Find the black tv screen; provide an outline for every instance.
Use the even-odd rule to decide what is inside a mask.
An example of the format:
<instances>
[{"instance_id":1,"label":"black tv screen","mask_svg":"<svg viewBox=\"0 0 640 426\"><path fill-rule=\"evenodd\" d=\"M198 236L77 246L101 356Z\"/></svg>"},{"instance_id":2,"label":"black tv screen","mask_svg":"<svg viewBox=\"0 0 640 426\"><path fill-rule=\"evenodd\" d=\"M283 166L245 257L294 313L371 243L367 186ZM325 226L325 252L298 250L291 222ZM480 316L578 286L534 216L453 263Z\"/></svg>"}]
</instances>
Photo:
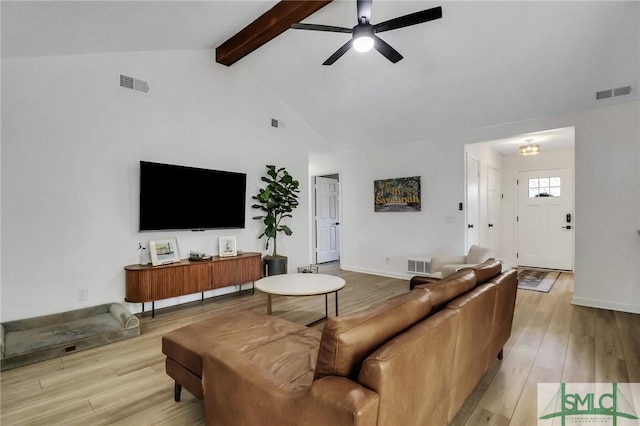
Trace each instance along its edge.
<instances>
[{"instance_id":1,"label":"black tv screen","mask_svg":"<svg viewBox=\"0 0 640 426\"><path fill-rule=\"evenodd\" d=\"M139 227L140 231L164 230L194 230L236 228L245 228L246 187L246 174L233 172L140 161L140 206Z\"/></svg>"}]
</instances>

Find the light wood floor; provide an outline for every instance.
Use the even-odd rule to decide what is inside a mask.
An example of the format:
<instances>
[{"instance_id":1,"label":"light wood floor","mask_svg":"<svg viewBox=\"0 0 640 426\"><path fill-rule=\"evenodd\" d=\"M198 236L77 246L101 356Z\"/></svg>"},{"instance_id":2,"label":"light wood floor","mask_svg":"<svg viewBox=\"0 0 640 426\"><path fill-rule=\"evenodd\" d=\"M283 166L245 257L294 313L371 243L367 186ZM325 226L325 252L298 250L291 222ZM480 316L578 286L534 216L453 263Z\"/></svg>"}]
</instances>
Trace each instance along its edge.
<instances>
[{"instance_id":1,"label":"light wood floor","mask_svg":"<svg viewBox=\"0 0 640 426\"><path fill-rule=\"evenodd\" d=\"M173 383L164 371L164 358L161 352L161 336L171 330L224 313L248 309L265 312L266 295L244 292L240 295L229 295L186 306L158 311L154 320L146 316L141 319L141 333L139 337L0 373L1 406L0 423L4 426L21 424L72 425L204 425L203 404L184 390L181 403L173 401ZM573 274L563 273L549 294L520 290L518 294L512 336L506 346L504 361L496 361L454 420L453 425L536 425L536 383L544 382L640 382L640 315L572 306L570 302L573 286ZM334 267L324 267L324 273L335 273L345 278L348 285L340 292L339 305L341 314L357 310L408 290L408 281L342 271ZM316 296L305 298L274 298L274 314L301 323L307 323L324 314L324 297ZM333 300L329 297L329 309L332 316Z\"/></svg>"}]
</instances>

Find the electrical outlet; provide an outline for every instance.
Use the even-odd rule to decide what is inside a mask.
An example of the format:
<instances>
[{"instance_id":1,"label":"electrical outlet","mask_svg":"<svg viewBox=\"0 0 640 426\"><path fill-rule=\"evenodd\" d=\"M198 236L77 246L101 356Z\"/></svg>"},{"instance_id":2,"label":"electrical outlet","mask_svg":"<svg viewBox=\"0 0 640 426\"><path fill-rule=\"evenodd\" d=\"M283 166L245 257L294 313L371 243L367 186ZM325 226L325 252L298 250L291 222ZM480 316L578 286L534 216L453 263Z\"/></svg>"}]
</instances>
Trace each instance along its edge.
<instances>
[{"instance_id":1,"label":"electrical outlet","mask_svg":"<svg viewBox=\"0 0 640 426\"><path fill-rule=\"evenodd\" d=\"M78 301L86 301L88 297L88 289L79 289L78 292Z\"/></svg>"}]
</instances>

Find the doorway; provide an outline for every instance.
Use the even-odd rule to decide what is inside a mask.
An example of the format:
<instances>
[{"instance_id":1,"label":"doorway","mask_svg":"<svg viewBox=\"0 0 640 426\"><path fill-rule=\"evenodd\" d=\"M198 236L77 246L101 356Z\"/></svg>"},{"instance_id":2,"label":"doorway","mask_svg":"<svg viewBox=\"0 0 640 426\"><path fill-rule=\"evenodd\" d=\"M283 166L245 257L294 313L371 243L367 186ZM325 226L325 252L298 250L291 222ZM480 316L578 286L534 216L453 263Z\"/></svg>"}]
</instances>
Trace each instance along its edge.
<instances>
[{"instance_id":1,"label":"doorway","mask_svg":"<svg viewBox=\"0 0 640 426\"><path fill-rule=\"evenodd\" d=\"M575 128L571 126L527 133L505 138L467 144L465 148L464 166L465 174L465 189L472 188L471 193L466 193L468 210L464 227L466 248L474 238L470 231L477 226L473 221L472 204L475 192L473 177L475 173L474 159L479 159L480 179L479 186L480 190L479 237L480 245L493 248L501 259L510 265L522 265L573 270L575 220L573 213L573 202L575 159ZM529 178L534 179L560 177L562 198L567 195L568 205L555 206L561 199L543 191L542 195L529 200L528 193ZM562 234L548 237L539 232L541 218L530 212L537 207L524 205L539 203L540 211L546 210L549 218L545 227L557 228ZM519 149L530 143L539 145L540 150L537 155L521 155ZM566 178L550 171L569 169ZM550 172L539 175L519 175L528 172ZM552 214L550 210L554 208L565 212ZM571 214L571 223L567 223L567 214ZM548 181L530 183L546 185ZM519 194L519 189L527 189L526 193ZM551 191L551 186L545 186L546 191ZM548 248L537 244L549 244ZM518 179L522 185L517 185ZM474 224L474 228L467 227Z\"/></svg>"},{"instance_id":2,"label":"doorway","mask_svg":"<svg viewBox=\"0 0 640 426\"><path fill-rule=\"evenodd\" d=\"M472 245L480 245L480 239L479 227L480 219L480 163L478 159L472 157L467 154L466 161L466 203L467 207L466 212L466 247L465 252L467 252Z\"/></svg>"},{"instance_id":3,"label":"doorway","mask_svg":"<svg viewBox=\"0 0 640 426\"><path fill-rule=\"evenodd\" d=\"M501 221L500 217L501 203L501 191L500 170L492 165L487 165L487 246L496 250L497 252L500 246L501 236Z\"/></svg>"},{"instance_id":4,"label":"doorway","mask_svg":"<svg viewBox=\"0 0 640 426\"><path fill-rule=\"evenodd\" d=\"M315 263L320 264L340 260L340 226L339 193L340 189L339 182L339 175L328 175L326 176L317 176L314 183L315 201Z\"/></svg>"}]
</instances>

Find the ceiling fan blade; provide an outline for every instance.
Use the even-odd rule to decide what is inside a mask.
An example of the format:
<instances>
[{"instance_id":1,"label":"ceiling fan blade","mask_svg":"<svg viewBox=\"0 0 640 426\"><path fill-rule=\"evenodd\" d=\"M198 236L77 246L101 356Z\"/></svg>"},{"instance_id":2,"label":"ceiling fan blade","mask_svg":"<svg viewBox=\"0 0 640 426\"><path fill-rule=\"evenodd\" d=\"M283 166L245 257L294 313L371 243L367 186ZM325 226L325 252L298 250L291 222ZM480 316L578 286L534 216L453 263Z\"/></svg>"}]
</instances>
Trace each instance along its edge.
<instances>
[{"instance_id":1,"label":"ceiling fan blade","mask_svg":"<svg viewBox=\"0 0 640 426\"><path fill-rule=\"evenodd\" d=\"M331 65L336 61L342 56L351 48L352 40L349 40L348 42L341 47L322 64L325 65Z\"/></svg>"},{"instance_id":2,"label":"ceiling fan blade","mask_svg":"<svg viewBox=\"0 0 640 426\"><path fill-rule=\"evenodd\" d=\"M295 23L291 25L291 29L313 30L317 31L334 32L343 33L347 33L351 34L353 29L348 28L333 26L313 24Z\"/></svg>"},{"instance_id":3,"label":"ceiling fan blade","mask_svg":"<svg viewBox=\"0 0 640 426\"><path fill-rule=\"evenodd\" d=\"M396 50L388 44L378 37L374 35L374 48L394 64L403 59L403 56Z\"/></svg>"},{"instance_id":4,"label":"ceiling fan blade","mask_svg":"<svg viewBox=\"0 0 640 426\"><path fill-rule=\"evenodd\" d=\"M361 23L361 18L365 18L367 23L369 23L371 18L372 0L357 0L357 5L358 23Z\"/></svg>"},{"instance_id":5,"label":"ceiling fan blade","mask_svg":"<svg viewBox=\"0 0 640 426\"><path fill-rule=\"evenodd\" d=\"M392 19L374 25L374 32L377 33L401 28L426 22L442 18L442 8L439 6L434 8L417 12Z\"/></svg>"}]
</instances>

